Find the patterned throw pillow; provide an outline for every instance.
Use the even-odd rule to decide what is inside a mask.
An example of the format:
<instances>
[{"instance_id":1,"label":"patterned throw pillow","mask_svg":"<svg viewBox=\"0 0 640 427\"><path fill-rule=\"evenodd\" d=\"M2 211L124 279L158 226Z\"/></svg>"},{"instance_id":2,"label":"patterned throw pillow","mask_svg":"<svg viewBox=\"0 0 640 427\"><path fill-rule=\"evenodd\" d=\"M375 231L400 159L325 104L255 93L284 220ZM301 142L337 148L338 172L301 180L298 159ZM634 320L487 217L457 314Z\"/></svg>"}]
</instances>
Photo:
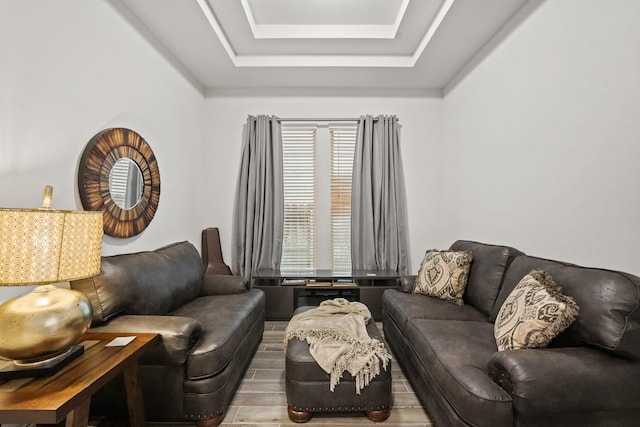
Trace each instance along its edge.
<instances>
[{"instance_id":1,"label":"patterned throw pillow","mask_svg":"<svg viewBox=\"0 0 640 427\"><path fill-rule=\"evenodd\" d=\"M527 348L545 348L554 338L568 327L578 315L579 307L572 298L562 294L561 287L557 285L549 274L541 270L533 270L518 283L500 308L494 327L494 333L499 351Z\"/></svg>"},{"instance_id":2,"label":"patterned throw pillow","mask_svg":"<svg viewBox=\"0 0 640 427\"><path fill-rule=\"evenodd\" d=\"M463 305L463 295L467 284L467 280L471 262L473 257L470 251L447 251L429 250L426 253L415 282L414 293L422 294L438 298L447 301L453 302L459 305Z\"/></svg>"}]
</instances>

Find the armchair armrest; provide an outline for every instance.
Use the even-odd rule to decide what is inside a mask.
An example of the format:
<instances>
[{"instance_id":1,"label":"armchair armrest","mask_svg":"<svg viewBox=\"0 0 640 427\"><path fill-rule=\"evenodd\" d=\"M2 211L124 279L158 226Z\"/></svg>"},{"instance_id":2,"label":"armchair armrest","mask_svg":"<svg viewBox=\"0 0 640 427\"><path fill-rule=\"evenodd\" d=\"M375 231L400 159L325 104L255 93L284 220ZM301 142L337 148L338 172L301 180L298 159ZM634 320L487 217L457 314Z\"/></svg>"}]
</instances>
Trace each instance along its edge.
<instances>
[{"instance_id":1,"label":"armchair armrest","mask_svg":"<svg viewBox=\"0 0 640 427\"><path fill-rule=\"evenodd\" d=\"M204 275L202 281L201 295L205 296L218 295L235 294L242 293L247 291L247 282L242 276L222 275Z\"/></svg>"},{"instance_id":2,"label":"armchair armrest","mask_svg":"<svg viewBox=\"0 0 640 427\"><path fill-rule=\"evenodd\" d=\"M499 385L512 396L516 411L524 414L567 413L591 412L636 409L640 408L640 402L637 397L639 392L640 362L622 358L589 347L569 347L565 348L532 349L497 352L490 359L488 365L489 376Z\"/></svg>"},{"instance_id":3,"label":"armchair armrest","mask_svg":"<svg viewBox=\"0 0 640 427\"><path fill-rule=\"evenodd\" d=\"M121 315L106 323L91 328L90 332L135 333L157 333L161 335L161 344L154 347L142 356L141 361L147 364L181 364L185 362L189 351L202 335L202 328L200 323L192 318L175 316L127 315Z\"/></svg>"},{"instance_id":4,"label":"armchair armrest","mask_svg":"<svg viewBox=\"0 0 640 427\"><path fill-rule=\"evenodd\" d=\"M399 278L400 286L400 291L403 292L408 293L412 293L415 285L415 283L417 276L415 275L404 275Z\"/></svg>"}]
</instances>

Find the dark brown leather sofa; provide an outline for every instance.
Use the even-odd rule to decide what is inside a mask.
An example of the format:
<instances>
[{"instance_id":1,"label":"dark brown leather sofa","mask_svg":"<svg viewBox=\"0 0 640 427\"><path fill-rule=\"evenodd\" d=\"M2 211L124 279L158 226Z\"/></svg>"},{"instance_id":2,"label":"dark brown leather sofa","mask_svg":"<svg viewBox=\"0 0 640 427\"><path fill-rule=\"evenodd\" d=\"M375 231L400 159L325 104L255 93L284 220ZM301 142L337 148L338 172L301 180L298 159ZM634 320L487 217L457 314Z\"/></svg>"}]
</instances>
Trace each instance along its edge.
<instances>
[{"instance_id":1,"label":"dark brown leather sofa","mask_svg":"<svg viewBox=\"0 0 640 427\"><path fill-rule=\"evenodd\" d=\"M203 263L196 248L188 242L180 242L153 251L103 257L101 273L94 277L70 283L72 288L82 291L89 297L93 307L92 331L109 332L156 332L162 335L162 343L144 355L140 362L141 378L146 416L149 421L195 421L200 426L215 426L221 422L245 370L251 360L263 334L265 314L265 296L261 290L248 289L244 280L236 276L203 274ZM118 388L116 383L92 399L92 411L111 416L118 410L111 405L121 400L112 397Z\"/></svg>"},{"instance_id":2,"label":"dark brown leather sofa","mask_svg":"<svg viewBox=\"0 0 640 427\"><path fill-rule=\"evenodd\" d=\"M411 293L414 277L407 277L402 290L387 290L383 296L383 321L385 337L432 419L440 426L640 426L640 278L621 272L585 267L525 255L513 248L458 240L450 248L456 250L470 250L473 254L464 305L460 306L431 297ZM533 269L542 269L548 272L563 289L564 293L574 298L580 309L577 320L545 349L527 349L498 352L493 329L495 319L502 304L519 281Z\"/></svg>"}]
</instances>

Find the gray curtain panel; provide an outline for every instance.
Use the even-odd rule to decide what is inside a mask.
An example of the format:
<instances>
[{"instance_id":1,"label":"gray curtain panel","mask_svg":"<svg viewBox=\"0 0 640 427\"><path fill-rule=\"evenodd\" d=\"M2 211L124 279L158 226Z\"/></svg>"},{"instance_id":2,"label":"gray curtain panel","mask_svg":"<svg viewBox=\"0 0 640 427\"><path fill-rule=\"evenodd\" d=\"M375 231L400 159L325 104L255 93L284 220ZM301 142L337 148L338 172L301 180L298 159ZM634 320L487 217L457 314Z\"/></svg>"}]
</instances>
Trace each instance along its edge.
<instances>
[{"instance_id":1,"label":"gray curtain panel","mask_svg":"<svg viewBox=\"0 0 640 427\"><path fill-rule=\"evenodd\" d=\"M399 124L396 116L382 116L374 117L367 115L359 119L356 142L353 171L352 190L351 242L352 264L353 270L391 270L407 274L408 260L406 200L403 169L400 152Z\"/></svg>"},{"instance_id":2,"label":"gray curtain panel","mask_svg":"<svg viewBox=\"0 0 640 427\"><path fill-rule=\"evenodd\" d=\"M249 280L258 269L279 269L281 255L284 217L284 204L283 193L281 127L277 118L264 115L248 116L243 139L243 152L237 186L234 212L232 265L235 274L240 275Z\"/></svg>"}]
</instances>

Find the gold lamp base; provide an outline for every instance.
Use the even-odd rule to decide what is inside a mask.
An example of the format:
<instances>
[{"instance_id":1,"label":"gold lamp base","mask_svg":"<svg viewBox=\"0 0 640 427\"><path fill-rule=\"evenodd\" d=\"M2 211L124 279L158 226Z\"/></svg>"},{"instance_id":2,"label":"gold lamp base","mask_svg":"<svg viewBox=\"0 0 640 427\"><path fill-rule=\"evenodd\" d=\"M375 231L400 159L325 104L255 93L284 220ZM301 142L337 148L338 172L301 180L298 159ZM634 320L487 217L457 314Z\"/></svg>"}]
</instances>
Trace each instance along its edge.
<instances>
[{"instance_id":1,"label":"gold lamp base","mask_svg":"<svg viewBox=\"0 0 640 427\"><path fill-rule=\"evenodd\" d=\"M37 286L33 291L23 296L11 299L0 305L0 356L14 360L16 365L28 367L42 366L55 363L68 356L72 346L77 343L90 326L92 317L92 307L86 296L75 290L60 288L50 284Z\"/></svg>"}]
</instances>

